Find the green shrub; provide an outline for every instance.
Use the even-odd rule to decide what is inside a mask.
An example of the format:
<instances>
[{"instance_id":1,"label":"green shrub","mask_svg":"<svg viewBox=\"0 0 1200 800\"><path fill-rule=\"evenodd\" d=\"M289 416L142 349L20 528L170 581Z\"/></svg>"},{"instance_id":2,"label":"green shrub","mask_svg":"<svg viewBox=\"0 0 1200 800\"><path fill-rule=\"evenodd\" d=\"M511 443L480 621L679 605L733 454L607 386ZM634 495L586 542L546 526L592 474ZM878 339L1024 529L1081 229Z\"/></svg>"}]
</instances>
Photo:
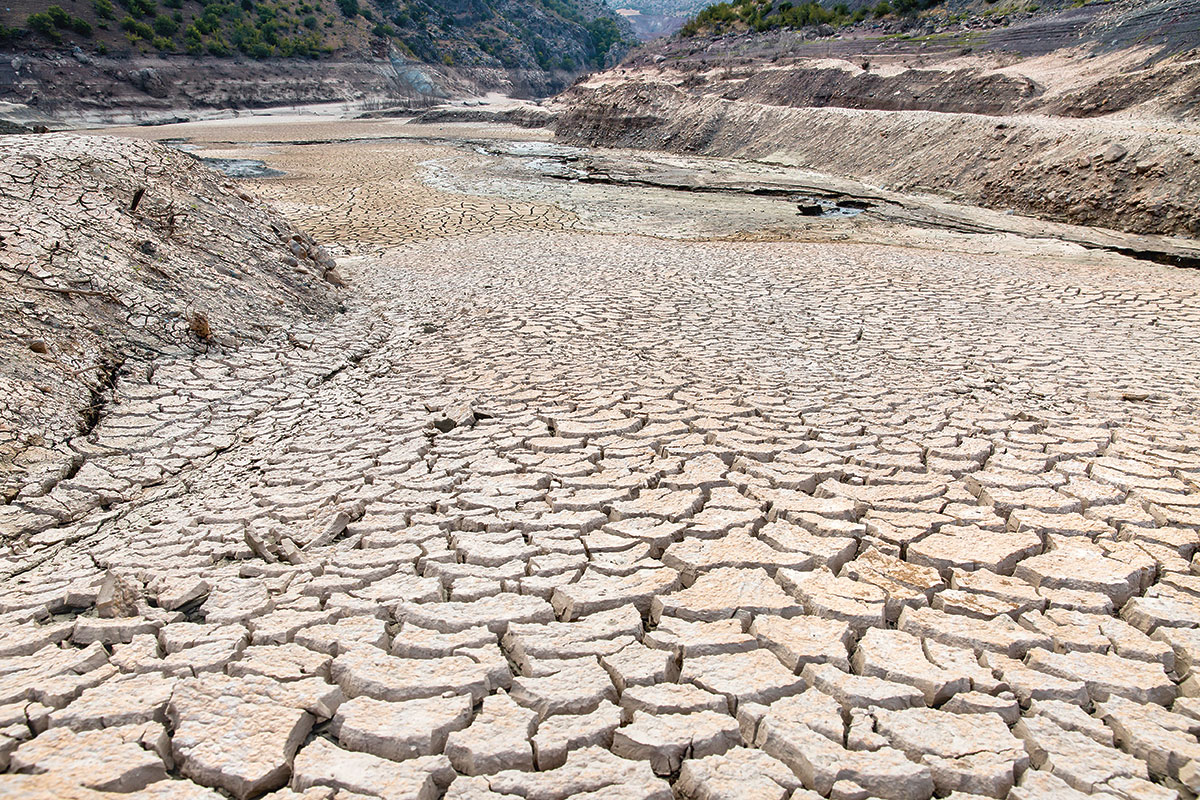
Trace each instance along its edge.
<instances>
[{"instance_id":1,"label":"green shrub","mask_svg":"<svg viewBox=\"0 0 1200 800\"><path fill-rule=\"evenodd\" d=\"M138 39L144 39L149 40L153 39L155 35L153 30L149 25L134 19L130 16L125 16L120 23L120 28Z\"/></svg>"},{"instance_id":2,"label":"green shrub","mask_svg":"<svg viewBox=\"0 0 1200 800\"><path fill-rule=\"evenodd\" d=\"M152 24L155 31L160 37L173 37L178 31L180 27L179 23L172 18L161 14L155 17Z\"/></svg>"},{"instance_id":3,"label":"green shrub","mask_svg":"<svg viewBox=\"0 0 1200 800\"><path fill-rule=\"evenodd\" d=\"M204 46L202 34L195 24L187 26L184 32L184 49L190 54L197 55L203 52Z\"/></svg>"},{"instance_id":4,"label":"green shrub","mask_svg":"<svg viewBox=\"0 0 1200 800\"><path fill-rule=\"evenodd\" d=\"M352 18L358 15L360 11L358 0L337 0L337 4L342 14L347 18Z\"/></svg>"},{"instance_id":5,"label":"green shrub","mask_svg":"<svg viewBox=\"0 0 1200 800\"><path fill-rule=\"evenodd\" d=\"M95 13L99 19L113 19L115 16L115 8L110 0L93 0L93 8Z\"/></svg>"},{"instance_id":6,"label":"green shrub","mask_svg":"<svg viewBox=\"0 0 1200 800\"><path fill-rule=\"evenodd\" d=\"M305 27L311 30L315 30L318 26L317 18L313 15L310 14L305 16L302 23Z\"/></svg>"},{"instance_id":7,"label":"green shrub","mask_svg":"<svg viewBox=\"0 0 1200 800\"><path fill-rule=\"evenodd\" d=\"M60 41L61 37L52 17L47 12L38 12L29 15L26 20L26 25L30 30L43 35L55 42Z\"/></svg>"},{"instance_id":8,"label":"green shrub","mask_svg":"<svg viewBox=\"0 0 1200 800\"><path fill-rule=\"evenodd\" d=\"M0 42L4 42L6 43L16 39L19 33L17 29L0 24Z\"/></svg>"},{"instance_id":9,"label":"green shrub","mask_svg":"<svg viewBox=\"0 0 1200 800\"><path fill-rule=\"evenodd\" d=\"M132 15L136 17L154 16L157 12L157 5L156 0L127 0L126 6Z\"/></svg>"},{"instance_id":10,"label":"green shrub","mask_svg":"<svg viewBox=\"0 0 1200 800\"><path fill-rule=\"evenodd\" d=\"M64 9L57 5L52 5L47 8L45 13L49 16L54 25L58 28L69 28L71 17Z\"/></svg>"},{"instance_id":11,"label":"green shrub","mask_svg":"<svg viewBox=\"0 0 1200 800\"><path fill-rule=\"evenodd\" d=\"M608 17L598 17L590 22L585 26L590 36L596 54L595 61L598 66L605 55L614 44L622 41L622 34L616 23Z\"/></svg>"},{"instance_id":12,"label":"green shrub","mask_svg":"<svg viewBox=\"0 0 1200 800\"><path fill-rule=\"evenodd\" d=\"M892 8L888 0L881 0L878 4L873 7L872 12L876 18L880 18L889 14L892 13Z\"/></svg>"}]
</instances>

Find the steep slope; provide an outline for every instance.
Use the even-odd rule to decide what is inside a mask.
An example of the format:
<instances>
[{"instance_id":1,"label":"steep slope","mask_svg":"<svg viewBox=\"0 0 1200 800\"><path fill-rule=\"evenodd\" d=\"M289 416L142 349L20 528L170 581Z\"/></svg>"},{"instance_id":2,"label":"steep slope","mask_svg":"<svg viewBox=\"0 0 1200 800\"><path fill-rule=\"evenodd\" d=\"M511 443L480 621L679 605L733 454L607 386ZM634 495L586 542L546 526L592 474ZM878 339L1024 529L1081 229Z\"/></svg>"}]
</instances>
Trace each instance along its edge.
<instances>
[{"instance_id":1,"label":"steep slope","mask_svg":"<svg viewBox=\"0 0 1200 800\"><path fill-rule=\"evenodd\" d=\"M145 98L169 98L176 106L250 106L357 99L434 98L463 91L499 89L527 95L547 94L567 86L580 72L616 63L632 37L629 25L599 0L84 0L16 0L0 9L0 101L41 106L104 106L107 97L120 98L126 84ZM255 91L254 84L275 84L277 103ZM191 92L176 89L178 80L198 79Z\"/></svg>"},{"instance_id":2,"label":"steep slope","mask_svg":"<svg viewBox=\"0 0 1200 800\"><path fill-rule=\"evenodd\" d=\"M892 15L835 30L826 24L794 30L743 31L715 36L682 36L639 47L618 69L588 77L559 98L558 135L567 143L642 148L758 159L840 175L899 191L932 193L956 201L1013 211L1050 220L1142 233L1200 235L1200 217L1193 199L1200 190L1200 50L1200 2L1193 0L1118 1L999 21L972 13L953 23L926 15Z\"/></svg>"},{"instance_id":3,"label":"steep slope","mask_svg":"<svg viewBox=\"0 0 1200 800\"><path fill-rule=\"evenodd\" d=\"M334 284L341 281L327 253L270 208L191 156L156 144L108 137L45 134L0 137L0 316L7 322L0 331L0 500L7 501L20 485L48 488L77 469L85 451L75 439L89 430L106 404L120 401L113 388L119 374L150 369L154 358L165 353L206 353L213 359L210 368L219 372L222 354L270 338L281 340L296 319L333 315L339 303Z\"/></svg>"}]
</instances>

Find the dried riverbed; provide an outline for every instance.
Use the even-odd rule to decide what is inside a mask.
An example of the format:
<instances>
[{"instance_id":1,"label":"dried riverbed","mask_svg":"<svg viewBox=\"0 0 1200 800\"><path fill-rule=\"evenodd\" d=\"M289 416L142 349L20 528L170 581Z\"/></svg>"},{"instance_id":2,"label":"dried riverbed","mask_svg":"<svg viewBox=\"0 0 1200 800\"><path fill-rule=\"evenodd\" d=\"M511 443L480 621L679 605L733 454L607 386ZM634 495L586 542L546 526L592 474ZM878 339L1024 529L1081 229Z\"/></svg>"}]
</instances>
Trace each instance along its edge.
<instances>
[{"instance_id":1,"label":"dried riverbed","mask_svg":"<svg viewBox=\"0 0 1200 800\"><path fill-rule=\"evenodd\" d=\"M8 765L0 796L58 797L77 784L134 798L290 797L545 798L785 798L1076 797L1173 798L1200 789L1200 689L1192 666L1200 651L1200 579L1193 570L1200 521L1200 274L1002 227L976 233L872 207L853 217L803 217L788 192L709 191L683 190L603 155L559 150L515 129L407 126L394 122L253 125L240 122L133 131L141 136L185 137L201 157L260 160L283 175L245 182L339 256L344 313L296 321L269 343L160 358L151 372L126 373L87 443L86 468L8 520L3 557L0 751ZM104 501L73 518L56 511L56 493L104 493Z\"/></svg>"}]
</instances>

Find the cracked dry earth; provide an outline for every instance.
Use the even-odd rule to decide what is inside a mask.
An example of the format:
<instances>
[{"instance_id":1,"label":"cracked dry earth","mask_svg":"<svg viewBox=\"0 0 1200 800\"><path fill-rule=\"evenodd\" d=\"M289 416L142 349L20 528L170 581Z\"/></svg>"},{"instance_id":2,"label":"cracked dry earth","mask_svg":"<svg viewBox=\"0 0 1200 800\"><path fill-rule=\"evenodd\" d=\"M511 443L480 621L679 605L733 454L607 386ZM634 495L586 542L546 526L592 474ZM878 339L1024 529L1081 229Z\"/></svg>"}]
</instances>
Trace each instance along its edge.
<instances>
[{"instance_id":1,"label":"cracked dry earth","mask_svg":"<svg viewBox=\"0 0 1200 800\"><path fill-rule=\"evenodd\" d=\"M1092 261L871 244L685 241L515 226L504 214L495 223L400 236L381 255L344 260L346 313L293 324L289 339L160 362L151 377L124 376L90 443L86 476L59 490L104 493L104 503L81 519L6 538L0 599L0 798L386 798L655 800L1012 798L1022 800L1191 798L1200 785L1200 475L1200 281L1196 274L1107 257ZM389 184L398 203L422 196L436 209L467 201L420 189L410 175ZM258 183L257 190L299 203L300 182ZM327 217L348 211L336 185L320 197ZM157 483L136 482L147 463L171 466Z\"/></svg>"}]
</instances>

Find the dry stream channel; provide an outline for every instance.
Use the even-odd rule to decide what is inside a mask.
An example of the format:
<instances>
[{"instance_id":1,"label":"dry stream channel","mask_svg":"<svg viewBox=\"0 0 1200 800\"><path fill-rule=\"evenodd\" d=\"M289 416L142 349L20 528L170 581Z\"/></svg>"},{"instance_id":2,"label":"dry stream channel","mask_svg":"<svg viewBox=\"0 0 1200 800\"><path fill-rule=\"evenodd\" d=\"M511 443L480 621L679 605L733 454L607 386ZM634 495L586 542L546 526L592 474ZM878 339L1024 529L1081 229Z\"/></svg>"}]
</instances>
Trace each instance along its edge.
<instances>
[{"instance_id":1,"label":"dry stream channel","mask_svg":"<svg viewBox=\"0 0 1200 800\"><path fill-rule=\"evenodd\" d=\"M11 770L146 798L729 799L1192 798L1200 783L1200 561L1200 272L1118 255L1121 237L1048 227L760 164L558 147L543 133L496 126L247 119L119 131L173 142L199 156L282 173L243 181L334 252L347 282L342 313L296 326L281 343L161 364L144 383L131 382L97 427L97 464L188 461L160 484L108 502L101 518L39 537L6 561L0 591L5 613L54 605L52 623L20 625L0 643L0 748ZM98 617L94 604L115 597L109 570L120 576L115 596L144 597L127 613Z\"/></svg>"}]
</instances>

